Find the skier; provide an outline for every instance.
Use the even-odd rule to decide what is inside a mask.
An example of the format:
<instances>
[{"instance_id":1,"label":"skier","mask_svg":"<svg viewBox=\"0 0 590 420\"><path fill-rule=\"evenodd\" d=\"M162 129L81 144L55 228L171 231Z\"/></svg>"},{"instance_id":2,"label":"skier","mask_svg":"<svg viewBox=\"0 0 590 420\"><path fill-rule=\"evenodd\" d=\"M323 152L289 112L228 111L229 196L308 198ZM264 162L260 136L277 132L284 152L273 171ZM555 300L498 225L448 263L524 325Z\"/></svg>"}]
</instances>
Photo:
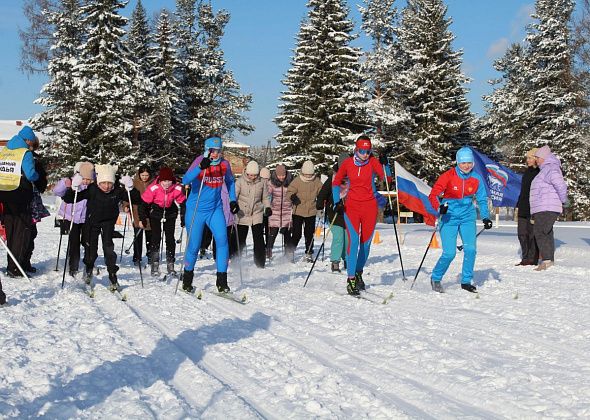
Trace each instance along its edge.
<instances>
[{"instance_id":1,"label":"skier","mask_svg":"<svg viewBox=\"0 0 590 420\"><path fill-rule=\"evenodd\" d=\"M222 141L221 137L210 137L205 142L204 154L197 157L190 166L183 178L182 183L186 185L191 183L191 191L186 205L187 247L185 251L184 271L182 275L183 289L188 292L193 291L192 283L194 275L194 268L202 238L203 226L207 225L212 231L216 244L217 289L222 294L230 291L227 281L228 249L226 222L223 212L221 196L222 183L227 185L230 201L230 209L232 214L236 214L239 210L236 198L234 181L229 162L221 157Z\"/></svg>"},{"instance_id":2,"label":"skier","mask_svg":"<svg viewBox=\"0 0 590 420\"><path fill-rule=\"evenodd\" d=\"M272 214L272 210L268 210L270 211L263 213L263 235L266 248L269 241L269 217L266 213ZM268 190L270 181L271 173L269 169L265 167L260 169L260 173L259 175L262 181L265 185L268 194ZM266 259L270 259L268 256L268 252L266 252ZM270 203L270 196L267 197Z\"/></svg>"},{"instance_id":3,"label":"skier","mask_svg":"<svg viewBox=\"0 0 590 420\"><path fill-rule=\"evenodd\" d=\"M294 253L301 238L303 228L303 233L305 240L305 259L308 263L313 261L313 240L317 210L316 209L316 202L317 196L322 186L320 179L315 174L315 166L310 160L303 162L300 175L291 182L288 187L287 194L291 201L293 207L291 244L288 250L288 257L294 262Z\"/></svg>"},{"instance_id":4,"label":"skier","mask_svg":"<svg viewBox=\"0 0 590 420\"><path fill-rule=\"evenodd\" d=\"M347 292L352 295L359 295L361 290L365 290L365 285L362 275L369 253L378 213L378 207L375 183L375 175L383 180L386 176L390 176L387 157L383 152L378 159L372 155L372 146L370 138L365 135L360 135L356 140L353 156L344 159L332 181L332 190L334 205L334 211L344 215L348 243L346 255L347 269ZM345 200L341 199L342 185L346 177L349 182L349 188ZM385 172L382 166L385 165Z\"/></svg>"},{"instance_id":5,"label":"skier","mask_svg":"<svg viewBox=\"0 0 590 420\"><path fill-rule=\"evenodd\" d=\"M134 232L133 255L133 264L140 265L142 260L143 240L145 234L146 254L149 263L151 266L151 252L150 254L152 232L148 217L143 228L140 225L141 220L139 212L140 205L145 205L141 197L146 190L153 182L150 170L147 166L141 166L134 177L133 182L134 188L131 192L132 209L129 209L129 204L125 200L124 205L128 211L132 211L133 215L133 228Z\"/></svg>"},{"instance_id":6,"label":"skier","mask_svg":"<svg viewBox=\"0 0 590 420\"><path fill-rule=\"evenodd\" d=\"M331 271L341 273L340 260L344 261L344 267L346 270L346 235L344 218L342 213L336 213L333 208L334 205L332 193L332 187L333 173L325 181L318 195L316 205L317 210L325 210L325 215L324 222L330 223L334 220L331 229L332 237L332 241L330 253L331 267ZM348 153L343 153L339 155L338 160L333 169L335 174L346 158L350 157ZM348 189L348 180L343 178L340 191L340 199L343 200L347 193Z\"/></svg>"},{"instance_id":7,"label":"skier","mask_svg":"<svg viewBox=\"0 0 590 420\"><path fill-rule=\"evenodd\" d=\"M266 256L263 223L263 215L270 216L271 212L266 183L259 175L260 170L258 163L254 161L250 161L247 165L243 176L238 179L235 183L235 189L237 201L241 210L237 214L238 219L237 226L237 231L240 251L245 250L247 234L250 226L252 231L252 237L254 248L254 261L257 267L264 268Z\"/></svg>"},{"instance_id":8,"label":"skier","mask_svg":"<svg viewBox=\"0 0 590 420\"><path fill-rule=\"evenodd\" d=\"M87 200L87 215L85 228L88 229L88 248L83 260L85 265L84 282L90 283L95 262L98 255L98 236L102 237L103 252L111 285L110 290L118 290L119 286L116 274L119 268L116 264L117 255L114 250L113 237L115 224L119 215L119 204L127 199L127 191L133 190L133 179L129 176L121 176L120 183L126 188L115 188L115 177L118 166L106 165L95 165L97 177L97 184L91 183L85 190L79 191L80 186L83 182L83 178L79 173L72 178L71 187L66 192L63 199L66 203L73 203L75 198L78 201ZM74 193L78 190L77 195Z\"/></svg>"},{"instance_id":9,"label":"skier","mask_svg":"<svg viewBox=\"0 0 590 420\"><path fill-rule=\"evenodd\" d=\"M161 237L165 234L166 250L167 274L176 274L174 267L176 242L174 236L175 227L180 207L181 226L184 225L185 196L181 185L177 183L173 171L168 167L162 167L153 183L148 187L141 196L142 202L139 207L140 228L146 228L149 222L152 233L150 253L151 257L151 275L156 277L159 273L159 257Z\"/></svg>"},{"instance_id":10,"label":"skier","mask_svg":"<svg viewBox=\"0 0 590 420\"><path fill-rule=\"evenodd\" d=\"M541 172L532 180L530 192L530 209L534 223L534 235L543 261L536 267L534 271L542 271L554 265L555 245L554 241L553 226L559 215L567 205L567 185L564 180L559 159L553 154L548 146L543 146L535 152L536 160Z\"/></svg>"},{"instance_id":11,"label":"skier","mask_svg":"<svg viewBox=\"0 0 590 420\"><path fill-rule=\"evenodd\" d=\"M33 196L33 183L39 179L39 175L35 169L34 157L32 153L39 141L31 127L25 126L14 136L0 152L0 201L3 205L3 218L6 230L7 246L22 268L24 264L32 232L32 220L31 203ZM8 257L7 274L11 277L18 277L22 276L15 263L9 255ZM20 168L16 173L13 168Z\"/></svg>"},{"instance_id":12,"label":"skier","mask_svg":"<svg viewBox=\"0 0 590 420\"><path fill-rule=\"evenodd\" d=\"M292 175L287 170L284 164L278 164L271 176L269 183L268 192L271 203L271 214L269 217L269 234L267 244L267 258L272 259L272 252L276 238L280 232L283 236L283 245L289 244L291 240L290 235L292 220L292 205L291 200L287 198L288 187L293 179Z\"/></svg>"},{"instance_id":13,"label":"skier","mask_svg":"<svg viewBox=\"0 0 590 420\"><path fill-rule=\"evenodd\" d=\"M522 256L521 260L516 266L536 265L539 258L539 251L534 237L533 226L531 222L530 203L530 192L531 184L533 180L539 172L535 156L537 148L533 148L526 153L526 160L527 168L522 177L521 189L517 204L518 212L518 228L517 226L518 238L521 246Z\"/></svg>"},{"instance_id":14,"label":"skier","mask_svg":"<svg viewBox=\"0 0 590 420\"><path fill-rule=\"evenodd\" d=\"M88 240L87 235L87 231L84 227L87 214L87 199L78 201L75 206L62 201L58 213L67 223L62 223L61 228L61 233L66 235L69 231L69 248L67 252L69 265L69 274L74 278L78 272L80 259L80 244L84 249L85 256L88 251L87 246ZM95 181L94 165L90 162L78 162L75 166L73 175L79 174L83 178L78 191L85 191L89 185ZM62 178L56 185L53 190L56 196L63 197L72 184L72 179L68 178ZM75 214L71 214L75 209ZM71 222L73 215L73 224Z\"/></svg>"},{"instance_id":15,"label":"skier","mask_svg":"<svg viewBox=\"0 0 590 420\"><path fill-rule=\"evenodd\" d=\"M440 230L443 252L432 272L431 283L432 289L437 292L442 293L441 280L456 255L457 235L460 234L462 239L464 256L462 270L461 288L472 293L476 293L476 287L471 284L476 254L476 222L477 214L473 199L477 201L480 213L485 229L492 229L492 222L489 218L486 187L483 180L477 173L473 172L474 162L474 156L472 150L468 147L461 147L456 154L457 166L450 169L442 174L435 183L429 195L429 199L434 209L440 212Z\"/></svg>"}]
</instances>

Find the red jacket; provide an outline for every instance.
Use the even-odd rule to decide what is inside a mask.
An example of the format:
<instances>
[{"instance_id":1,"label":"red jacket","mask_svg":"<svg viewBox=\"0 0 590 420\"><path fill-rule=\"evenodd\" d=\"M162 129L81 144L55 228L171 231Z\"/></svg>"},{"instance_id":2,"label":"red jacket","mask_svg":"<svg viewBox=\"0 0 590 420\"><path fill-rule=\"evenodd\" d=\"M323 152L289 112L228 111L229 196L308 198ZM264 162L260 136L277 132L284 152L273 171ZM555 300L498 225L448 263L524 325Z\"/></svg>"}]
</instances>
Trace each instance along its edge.
<instances>
[{"instance_id":1,"label":"red jacket","mask_svg":"<svg viewBox=\"0 0 590 420\"><path fill-rule=\"evenodd\" d=\"M344 178L348 178L349 182L349 188L346 199L356 201L367 201L375 199L374 178L375 173L382 180L385 175L382 166L376 158L371 156L368 163L363 166L356 166L352 157L347 158L340 166L338 171L335 175L332 182L332 187L340 187Z\"/></svg>"}]
</instances>

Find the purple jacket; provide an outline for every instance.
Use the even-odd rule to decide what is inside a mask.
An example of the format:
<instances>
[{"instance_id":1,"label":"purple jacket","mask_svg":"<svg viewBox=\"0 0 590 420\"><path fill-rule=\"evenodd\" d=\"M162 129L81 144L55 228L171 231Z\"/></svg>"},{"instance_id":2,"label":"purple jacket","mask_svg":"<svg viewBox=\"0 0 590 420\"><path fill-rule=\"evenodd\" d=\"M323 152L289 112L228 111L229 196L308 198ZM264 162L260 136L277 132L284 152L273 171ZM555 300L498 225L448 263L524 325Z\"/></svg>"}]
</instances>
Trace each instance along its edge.
<instances>
[{"instance_id":1,"label":"purple jacket","mask_svg":"<svg viewBox=\"0 0 590 420\"><path fill-rule=\"evenodd\" d=\"M226 221L226 226L228 227L233 225L234 223L234 216L231 212L230 207L230 202L229 193L227 187L225 183L222 184L221 196L223 207L224 216Z\"/></svg>"},{"instance_id":2,"label":"purple jacket","mask_svg":"<svg viewBox=\"0 0 590 420\"><path fill-rule=\"evenodd\" d=\"M567 199L567 186L563 178L559 159L554 155L548 149L543 152L545 160L540 166L540 171L536 177L532 181L530 192L530 211L531 215L545 211L562 213L562 203L565 203Z\"/></svg>"},{"instance_id":3,"label":"purple jacket","mask_svg":"<svg viewBox=\"0 0 590 420\"><path fill-rule=\"evenodd\" d=\"M75 208L74 223L81 224L85 222L86 218L87 204L87 200L86 199L77 202ZM62 201L58 213L58 215L67 220L71 221L71 216L74 204L68 204ZM68 189L65 184L65 177L57 183L53 189L53 192L56 196L63 197ZM88 187L85 185L81 185L79 190L84 190Z\"/></svg>"}]
</instances>

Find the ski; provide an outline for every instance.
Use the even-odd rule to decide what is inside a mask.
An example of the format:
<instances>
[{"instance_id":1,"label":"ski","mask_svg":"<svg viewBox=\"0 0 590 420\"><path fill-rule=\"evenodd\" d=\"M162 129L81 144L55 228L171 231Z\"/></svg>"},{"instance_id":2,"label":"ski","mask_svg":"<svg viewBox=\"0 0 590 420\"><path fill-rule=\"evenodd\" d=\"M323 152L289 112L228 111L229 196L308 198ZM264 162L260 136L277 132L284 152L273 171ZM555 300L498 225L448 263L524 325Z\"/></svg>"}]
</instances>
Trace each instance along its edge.
<instances>
[{"instance_id":1,"label":"ski","mask_svg":"<svg viewBox=\"0 0 590 420\"><path fill-rule=\"evenodd\" d=\"M94 298L95 296L95 285L93 280L92 280L88 283L84 283L84 291L90 298Z\"/></svg>"},{"instance_id":2,"label":"ski","mask_svg":"<svg viewBox=\"0 0 590 420\"><path fill-rule=\"evenodd\" d=\"M215 295L237 303L242 304L244 305L248 303L248 299L246 293L243 293L241 297L237 295L232 292L213 292L211 293Z\"/></svg>"},{"instance_id":3,"label":"ski","mask_svg":"<svg viewBox=\"0 0 590 420\"><path fill-rule=\"evenodd\" d=\"M387 304L394 296L394 294L395 293L391 292L387 295L385 297L379 294L364 290L366 291L361 291L361 295L363 294L367 294L375 297L381 299L381 303L383 304Z\"/></svg>"},{"instance_id":4,"label":"ski","mask_svg":"<svg viewBox=\"0 0 590 420\"><path fill-rule=\"evenodd\" d=\"M119 286L116 287L116 288L111 285L110 287L109 285L109 291L110 291L120 299L121 301L126 302L127 300L127 295L123 293L122 292L122 288Z\"/></svg>"}]
</instances>

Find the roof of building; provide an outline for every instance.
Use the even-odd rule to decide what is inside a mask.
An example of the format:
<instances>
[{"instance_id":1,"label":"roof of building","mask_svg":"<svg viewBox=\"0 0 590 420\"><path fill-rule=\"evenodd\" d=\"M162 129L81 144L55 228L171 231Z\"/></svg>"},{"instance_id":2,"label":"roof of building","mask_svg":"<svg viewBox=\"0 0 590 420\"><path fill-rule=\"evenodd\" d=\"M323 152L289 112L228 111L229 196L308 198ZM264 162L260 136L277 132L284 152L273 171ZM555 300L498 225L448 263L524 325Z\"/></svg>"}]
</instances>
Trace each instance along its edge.
<instances>
[{"instance_id":1,"label":"roof of building","mask_svg":"<svg viewBox=\"0 0 590 420\"><path fill-rule=\"evenodd\" d=\"M241 149L244 148L249 149L250 147L251 146L247 144L234 141L223 141L223 147L226 148L237 148Z\"/></svg>"},{"instance_id":2,"label":"roof of building","mask_svg":"<svg viewBox=\"0 0 590 420\"><path fill-rule=\"evenodd\" d=\"M13 137L18 134L21 129L28 124L28 120L24 119L22 120L0 120L0 141L8 141ZM41 141L43 139L43 134L36 131L35 133Z\"/></svg>"}]
</instances>

